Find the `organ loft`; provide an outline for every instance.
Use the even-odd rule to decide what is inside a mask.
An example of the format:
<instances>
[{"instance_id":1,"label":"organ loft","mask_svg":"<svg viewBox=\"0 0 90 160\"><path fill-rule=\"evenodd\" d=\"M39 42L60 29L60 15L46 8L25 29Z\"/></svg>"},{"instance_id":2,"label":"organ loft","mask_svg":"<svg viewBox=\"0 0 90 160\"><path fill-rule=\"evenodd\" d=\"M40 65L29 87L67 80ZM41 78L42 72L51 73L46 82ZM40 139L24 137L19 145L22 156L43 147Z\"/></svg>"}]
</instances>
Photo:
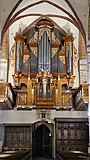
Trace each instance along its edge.
<instances>
[{"instance_id":1,"label":"organ loft","mask_svg":"<svg viewBox=\"0 0 90 160\"><path fill-rule=\"evenodd\" d=\"M5 136L2 147L3 149L14 150L29 150L29 155L32 157L48 157L55 158L58 153L63 153L63 151L77 151L87 152L88 148L88 124L88 119L82 116L81 111L88 111L88 84L86 83L80 84L80 86L74 89L76 77L75 71L76 55L76 50L74 42L75 38L72 33L69 32L67 33L60 28L58 29L50 20L43 18L33 25L35 27L28 28L22 31L20 27L18 33L17 31L14 37L15 43L13 47L13 54L10 55L10 63L13 64L13 68L9 68L11 74L13 69L14 73L11 75L14 83L0 83L0 104L1 108L7 110L2 114L6 114L7 121L1 128L5 127ZM13 123L10 124L8 118L12 119ZM4 116L1 115L3 120Z\"/></svg>"},{"instance_id":2,"label":"organ loft","mask_svg":"<svg viewBox=\"0 0 90 160\"><path fill-rule=\"evenodd\" d=\"M90 0L47 0L9 0L9 4L5 2L8 0L6 0L0 1L0 76L0 160L43 160L77 160L90 159Z\"/></svg>"},{"instance_id":3,"label":"organ loft","mask_svg":"<svg viewBox=\"0 0 90 160\"><path fill-rule=\"evenodd\" d=\"M19 110L21 105L29 109L29 105L31 107L50 109L60 109L71 110L72 108L72 94L71 87L72 89L74 83L73 66L73 45L74 38L72 34L68 35L64 34L66 33L61 33L59 40L56 36L54 32L54 25L49 20L43 19L38 22L35 27L35 32L32 38L30 40L28 37L24 37L21 32L17 33L16 34L14 38L16 43L15 50L15 72L13 76L14 84L14 85L16 89L17 97L16 101L17 107Z\"/></svg>"}]
</instances>

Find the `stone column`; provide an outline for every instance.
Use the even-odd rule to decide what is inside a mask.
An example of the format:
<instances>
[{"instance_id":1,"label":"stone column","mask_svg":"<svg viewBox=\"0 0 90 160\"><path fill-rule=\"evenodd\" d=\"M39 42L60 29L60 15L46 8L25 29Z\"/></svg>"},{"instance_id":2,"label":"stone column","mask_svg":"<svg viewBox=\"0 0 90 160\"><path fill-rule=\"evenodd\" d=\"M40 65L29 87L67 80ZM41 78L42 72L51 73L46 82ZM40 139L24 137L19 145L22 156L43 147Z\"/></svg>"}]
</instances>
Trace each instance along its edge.
<instances>
[{"instance_id":1,"label":"stone column","mask_svg":"<svg viewBox=\"0 0 90 160\"><path fill-rule=\"evenodd\" d=\"M1 52L1 22L0 24L0 54ZM1 21L1 15L0 17L0 23ZM1 9L1 4L0 7Z\"/></svg>"},{"instance_id":2,"label":"stone column","mask_svg":"<svg viewBox=\"0 0 90 160\"><path fill-rule=\"evenodd\" d=\"M87 66L86 53L86 49L85 42L80 32L79 34L79 79L80 77L79 82L80 84L87 83Z\"/></svg>"},{"instance_id":3,"label":"stone column","mask_svg":"<svg viewBox=\"0 0 90 160\"><path fill-rule=\"evenodd\" d=\"M88 71L88 83L89 85L88 90L89 98L88 109L88 113L89 127L89 142L88 149L88 153L90 153L90 41L89 39L87 46L87 57Z\"/></svg>"},{"instance_id":4,"label":"stone column","mask_svg":"<svg viewBox=\"0 0 90 160\"><path fill-rule=\"evenodd\" d=\"M88 38L87 47L87 57L88 71L88 85L89 83L88 91L89 97L88 110L88 114L89 128L89 140L88 149L88 153L90 153L90 0L89 3L89 11L88 24L88 31L87 40Z\"/></svg>"}]
</instances>

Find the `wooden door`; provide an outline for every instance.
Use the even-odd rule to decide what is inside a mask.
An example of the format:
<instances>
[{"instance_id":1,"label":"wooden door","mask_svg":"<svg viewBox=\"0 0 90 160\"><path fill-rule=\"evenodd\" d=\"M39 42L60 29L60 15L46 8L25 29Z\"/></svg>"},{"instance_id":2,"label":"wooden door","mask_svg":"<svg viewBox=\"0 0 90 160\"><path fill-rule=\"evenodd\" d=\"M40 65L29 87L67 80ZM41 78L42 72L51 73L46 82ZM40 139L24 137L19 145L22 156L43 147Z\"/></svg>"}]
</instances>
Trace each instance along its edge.
<instances>
[{"instance_id":1,"label":"wooden door","mask_svg":"<svg viewBox=\"0 0 90 160\"><path fill-rule=\"evenodd\" d=\"M35 157L48 157L48 158L52 156L52 136L50 131L47 126L43 125L41 125L36 129L35 134Z\"/></svg>"}]
</instances>

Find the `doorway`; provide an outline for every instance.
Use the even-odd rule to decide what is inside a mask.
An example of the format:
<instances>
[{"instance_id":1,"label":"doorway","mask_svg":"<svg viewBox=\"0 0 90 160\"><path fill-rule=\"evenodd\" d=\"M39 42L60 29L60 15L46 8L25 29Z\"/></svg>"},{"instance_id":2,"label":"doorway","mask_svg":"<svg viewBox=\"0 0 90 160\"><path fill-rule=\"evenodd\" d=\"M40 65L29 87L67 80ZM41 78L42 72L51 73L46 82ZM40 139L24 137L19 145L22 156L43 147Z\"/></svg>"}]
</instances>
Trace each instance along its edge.
<instances>
[{"instance_id":1,"label":"doorway","mask_svg":"<svg viewBox=\"0 0 90 160\"><path fill-rule=\"evenodd\" d=\"M52 156L52 135L49 129L46 125L42 124L43 125L38 126L35 131L34 138L35 139L34 144L34 157L42 157L45 158L43 157L51 158Z\"/></svg>"}]
</instances>

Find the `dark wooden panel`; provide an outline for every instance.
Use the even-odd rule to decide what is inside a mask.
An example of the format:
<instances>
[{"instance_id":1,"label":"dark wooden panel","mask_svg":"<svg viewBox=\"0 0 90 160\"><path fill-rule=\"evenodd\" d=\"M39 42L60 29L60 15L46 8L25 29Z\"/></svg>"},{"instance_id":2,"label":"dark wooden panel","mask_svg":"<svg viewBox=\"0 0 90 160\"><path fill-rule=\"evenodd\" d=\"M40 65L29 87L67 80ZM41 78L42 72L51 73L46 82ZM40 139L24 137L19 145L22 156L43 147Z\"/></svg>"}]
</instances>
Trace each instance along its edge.
<instances>
[{"instance_id":1,"label":"dark wooden panel","mask_svg":"<svg viewBox=\"0 0 90 160\"><path fill-rule=\"evenodd\" d=\"M77 119L75 123L75 119L72 119L72 122L71 119L67 119L67 121L58 119L58 121L56 118L56 149L57 151L64 150L75 150L73 151L77 150L85 152L88 152L88 136L89 138L88 125L86 123L86 119L84 120L83 118L83 121L79 120L78 121Z\"/></svg>"},{"instance_id":2,"label":"dark wooden panel","mask_svg":"<svg viewBox=\"0 0 90 160\"><path fill-rule=\"evenodd\" d=\"M30 126L5 126L5 135L4 148L6 147L10 149L28 149L30 148L31 150L32 146L31 148L32 144L32 127Z\"/></svg>"}]
</instances>

